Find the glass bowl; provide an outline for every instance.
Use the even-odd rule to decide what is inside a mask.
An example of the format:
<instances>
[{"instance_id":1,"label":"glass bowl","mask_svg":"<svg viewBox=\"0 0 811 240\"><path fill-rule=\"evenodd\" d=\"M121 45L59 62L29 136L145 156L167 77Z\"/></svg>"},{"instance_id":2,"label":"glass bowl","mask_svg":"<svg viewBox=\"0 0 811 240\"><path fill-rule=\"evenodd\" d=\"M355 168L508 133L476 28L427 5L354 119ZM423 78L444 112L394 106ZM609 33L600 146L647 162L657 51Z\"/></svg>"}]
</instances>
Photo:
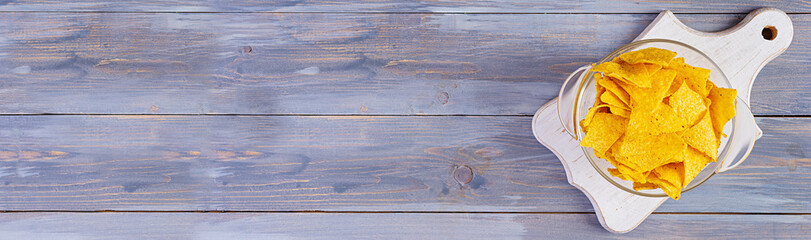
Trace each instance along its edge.
<instances>
[{"instance_id":1,"label":"glass bowl","mask_svg":"<svg viewBox=\"0 0 811 240\"><path fill-rule=\"evenodd\" d=\"M558 102L558 113L565 130L577 140L583 139L585 135L578 123L585 118L589 108L593 106L596 96L596 88L593 74L590 70L592 66L611 61L621 54L650 47L666 49L677 53L677 57L683 57L687 64L697 67L705 68L710 70L710 79L717 87L728 88L734 88L730 83L725 75L715 62L702 52L690 46L680 42L662 39L648 39L630 43L615 50L593 65L584 66L574 72L566 81L560 91ZM717 161L707 164L701 172L686 186L682 189L682 193L688 192L702 184L715 174L734 168L744 161L750 152L756 139L760 137L761 133L747 104L739 98L736 101L736 115L725 126L723 131L727 136L721 139ZM586 157L598 174L618 188L633 194L650 197L668 197L661 189L643 190L637 191L632 188L633 181L623 180L610 174L607 169L614 166L608 162L596 156L591 148L581 147Z\"/></svg>"}]
</instances>

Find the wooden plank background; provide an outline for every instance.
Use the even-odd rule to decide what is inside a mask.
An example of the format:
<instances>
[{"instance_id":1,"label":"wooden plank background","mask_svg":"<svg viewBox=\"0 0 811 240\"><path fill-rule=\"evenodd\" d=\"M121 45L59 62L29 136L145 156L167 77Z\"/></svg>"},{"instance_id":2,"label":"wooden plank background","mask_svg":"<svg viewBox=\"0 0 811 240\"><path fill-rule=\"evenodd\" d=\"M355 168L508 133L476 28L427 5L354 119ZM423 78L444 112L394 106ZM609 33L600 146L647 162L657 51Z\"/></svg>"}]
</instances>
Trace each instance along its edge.
<instances>
[{"instance_id":1,"label":"wooden plank background","mask_svg":"<svg viewBox=\"0 0 811 240\"><path fill-rule=\"evenodd\" d=\"M673 10L689 26L706 31L726 30L757 7L776 7L790 13L795 29L794 42L786 52L763 69L754 85L751 103L764 135L742 167L714 177L677 201L669 200L627 238L803 238L811 234L811 177L811 131L810 14L811 4L800 1L531 1L527 0L419 1L179 1L0 0L0 236L19 239L44 238L104 239L111 236L161 239L272 238L448 238L534 239L551 237L574 239L617 238L600 228L587 197L567 183L560 161L531 136L530 116L544 103L555 97L565 75L632 40L663 9ZM471 168L472 180L463 185L453 177L457 169Z\"/></svg>"},{"instance_id":2,"label":"wooden plank background","mask_svg":"<svg viewBox=\"0 0 811 240\"><path fill-rule=\"evenodd\" d=\"M559 15L473 14L268 14L70 13L16 13L0 13L0 22L15 23L0 25L0 77L6 80L1 83L0 113L171 114L261 114L532 115L540 105L555 97L564 78L577 67L597 60L614 49L632 40L656 15L652 14ZM811 85L796 83L809 81L811 68L799 67L811 61L810 32L808 28L811 16L791 15L795 25L795 41L785 53L764 68L754 85L751 104L756 115L811 115ZM725 15L688 14L679 16L687 24L701 30L716 31L735 25L744 15Z\"/></svg>"},{"instance_id":3,"label":"wooden plank background","mask_svg":"<svg viewBox=\"0 0 811 240\"><path fill-rule=\"evenodd\" d=\"M530 117L440 117L348 116L344 117L246 116L166 116L117 115L113 116L16 116L0 118L0 181L0 208L9 210L220 210L263 211L440 211L539 212L585 212L593 210L584 195L567 183L562 166L553 154L535 141L530 132ZM758 118L765 134L741 169L716 176L699 188L686 194L678 201L668 201L659 211L676 212L806 213L811 207L811 166L806 154L811 152L811 118ZM454 168L466 166L473 170L473 180L465 186L453 179Z\"/></svg>"},{"instance_id":4,"label":"wooden plank background","mask_svg":"<svg viewBox=\"0 0 811 240\"><path fill-rule=\"evenodd\" d=\"M659 236L663 239L679 239L703 236L715 239L739 239L743 236L755 239L802 239L811 234L811 217L792 215L735 215L653 214L645 223L632 232L624 235L610 235L600 228L596 218L591 214L474 214L398 213L391 214L373 213L274 213L270 214L242 213L213 214L208 213L0 213L0 235L11 238L62 239L66 238L85 239L109 239L111 235L119 239L205 239L334 239L337 235L355 239L546 239L551 237L564 239L648 239L652 236ZM574 231L573 225L580 226Z\"/></svg>"},{"instance_id":5,"label":"wooden plank background","mask_svg":"<svg viewBox=\"0 0 811 240\"><path fill-rule=\"evenodd\" d=\"M727 1L712 0L708 1L699 1L695 0L681 1L654 0L648 1L619 0L601 1L597 0L569 1L498 0L472 0L468 1L442 0L401 1L395 0L367 1L359 0L337 1L295 0L262 1L254 0L228 0L206 1L172 0L101 1L83 0L60 1L56 0L1 0L0 11L72 11L153 12L355 12L410 13L437 12L472 13L648 13L669 10L682 13L746 13L759 7L775 7L791 13L811 13L811 4L804 1L737 0Z\"/></svg>"}]
</instances>

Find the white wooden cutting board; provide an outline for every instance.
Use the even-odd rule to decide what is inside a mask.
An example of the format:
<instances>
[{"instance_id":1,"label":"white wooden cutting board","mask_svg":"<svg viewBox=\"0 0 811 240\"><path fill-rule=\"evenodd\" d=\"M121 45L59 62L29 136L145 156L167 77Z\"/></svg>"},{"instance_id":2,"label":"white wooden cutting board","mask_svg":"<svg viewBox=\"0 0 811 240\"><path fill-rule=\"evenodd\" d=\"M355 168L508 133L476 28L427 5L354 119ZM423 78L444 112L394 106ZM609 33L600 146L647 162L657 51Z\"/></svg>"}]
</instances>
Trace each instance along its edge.
<instances>
[{"instance_id":1,"label":"white wooden cutting board","mask_svg":"<svg viewBox=\"0 0 811 240\"><path fill-rule=\"evenodd\" d=\"M662 12L635 40L650 39L671 39L688 44L703 52L718 64L738 93L739 97L749 103L750 91L755 78L763 66L786 50L793 38L793 25L788 15L778 9L762 8L752 12L736 26L723 31L710 33L698 31L686 26L669 11ZM543 105L536 113L532 122L533 133L539 141L553 152L563 163L569 183L584 192L591 202L601 225L610 232L619 233L629 232L635 228L668 198L644 197L631 194L615 187L602 177L590 164L580 148L578 141L574 139L564 130L557 113L557 98Z\"/></svg>"}]
</instances>

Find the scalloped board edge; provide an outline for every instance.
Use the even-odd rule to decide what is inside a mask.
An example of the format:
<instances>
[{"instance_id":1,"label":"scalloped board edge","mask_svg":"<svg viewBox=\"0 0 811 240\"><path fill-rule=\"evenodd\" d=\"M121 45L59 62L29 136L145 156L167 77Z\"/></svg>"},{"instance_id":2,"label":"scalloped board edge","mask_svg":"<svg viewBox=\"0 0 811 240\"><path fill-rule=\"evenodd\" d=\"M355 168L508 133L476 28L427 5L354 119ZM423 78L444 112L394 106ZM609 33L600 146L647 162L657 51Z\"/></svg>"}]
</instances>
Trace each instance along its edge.
<instances>
[{"instance_id":1,"label":"scalloped board edge","mask_svg":"<svg viewBox=\"0 0 811 240\"><path fill-rule=\"evenodd\" d=\"M668 39L683 42L696 48L703 52L718 64L732 84L738 91L738 96L748 102L752 85L759 71L769 62L787 49L793 38L793 25L788 15L778 9L770 8L762 8L749 13L738 25L723 31L710 33L695 30L685 25L670 11L664 11L634 40L651 39ZM623 233L630 232L640 224L668 198L651 198L630 194L615 187L600 176L584 156L578 142L566 133L557 114L557 99L553 99L541 107L536 113L532 122L532 129L536 139L553 152L563 164L569 183L579 189L588 197L594 208L600 224L607 230L613 233ZM767 39L766 31L770 31L772 37Z\"/></svg>"}]
</instances>

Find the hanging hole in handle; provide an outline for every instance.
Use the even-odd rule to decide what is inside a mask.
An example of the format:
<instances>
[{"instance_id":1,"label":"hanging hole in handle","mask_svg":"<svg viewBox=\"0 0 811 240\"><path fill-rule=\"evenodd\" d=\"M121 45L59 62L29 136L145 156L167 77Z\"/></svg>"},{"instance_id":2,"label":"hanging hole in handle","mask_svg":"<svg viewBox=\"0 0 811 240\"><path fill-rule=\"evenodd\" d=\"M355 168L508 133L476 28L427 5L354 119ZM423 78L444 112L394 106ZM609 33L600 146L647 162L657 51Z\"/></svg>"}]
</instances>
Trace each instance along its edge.
<instances>
[{"instance_id":1,"label":"hanging hole in handle","mask_svg":"<svg viewBox=\"0 0 811 240\"><path fill-rule=\"evenodd\" d=\"M770 41L775 39L777 36L777 29L773 26L767 26L765 27L764 27L761 33L763 38Z\"/></svg>"}]
</instances>

